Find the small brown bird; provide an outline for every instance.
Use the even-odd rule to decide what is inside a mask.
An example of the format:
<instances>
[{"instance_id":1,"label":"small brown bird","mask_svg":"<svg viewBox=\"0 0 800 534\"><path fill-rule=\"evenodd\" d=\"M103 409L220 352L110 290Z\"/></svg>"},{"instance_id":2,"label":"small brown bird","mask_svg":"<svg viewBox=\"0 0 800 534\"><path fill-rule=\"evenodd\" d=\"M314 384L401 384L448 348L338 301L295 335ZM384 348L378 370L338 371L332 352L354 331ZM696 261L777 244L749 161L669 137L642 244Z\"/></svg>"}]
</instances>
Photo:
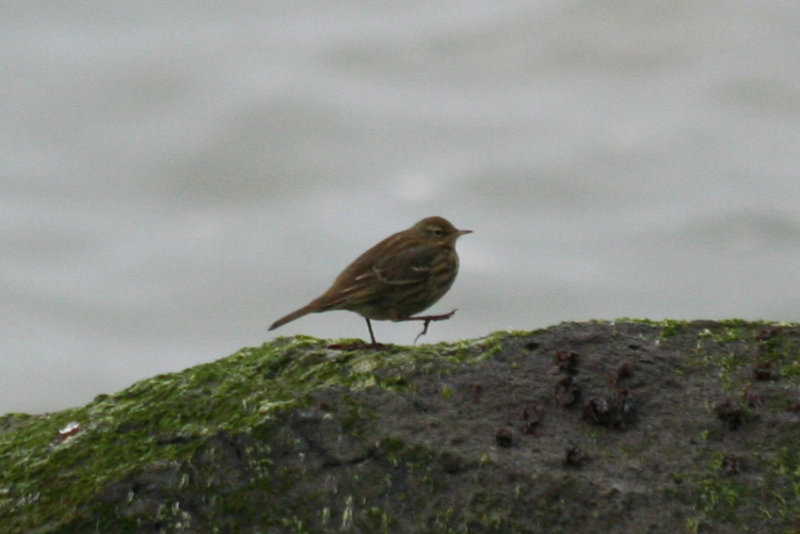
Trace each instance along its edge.
<instances>
[{"instance_id":1,"label":"small brown bird","mask_svg":"<svg viewBox=\"0 0 800 534\"><path fill-rule=\"evenodd\" d=\"M472 230L459 230L444 218L436 216L423 219L409 229L393 234L362 254L341 273L326 292L303 307L276 321L270 326L270 331L309 313L333 310L350 310L366 318L372 345L377 347L370 319L400 321L417 320L424 321L424 328L420 336L426 333L429 322L447 319L452 316L455 310L447 314L417 317L413 315L426 309L437 301L449 290L457 275L459 264L455 243L458 237Z\"/></svg>"}]
</instances>

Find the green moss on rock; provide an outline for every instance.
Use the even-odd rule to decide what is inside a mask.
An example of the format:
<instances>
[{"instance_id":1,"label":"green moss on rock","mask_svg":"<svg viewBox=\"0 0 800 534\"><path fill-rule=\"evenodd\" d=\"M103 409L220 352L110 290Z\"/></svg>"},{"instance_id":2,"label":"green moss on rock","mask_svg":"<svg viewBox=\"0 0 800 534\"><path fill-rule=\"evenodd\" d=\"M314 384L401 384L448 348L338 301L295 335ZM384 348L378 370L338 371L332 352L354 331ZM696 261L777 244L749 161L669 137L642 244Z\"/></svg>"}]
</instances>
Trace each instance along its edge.
<instances>
[{"instance_id":1,"label":"green moss on rock","mask_svg":"<svg viewBox=\"0 0 800 534\"><path fill-rule=\"evenodd\" d=\"M101 396L86 406L43 415L9 414L0 418L0 523L7 532L487 532L788 532L800 522L800 455L797 448L800 413L800 326L740 321L710 322L618 320L611 322L569 323L531 332L500 332L479 339L414 347L389 346L381 350L330 350L326 341L306 337L282 338L211 363L141 381L116 394ZM575 354L574 365L559 365L558 354ZM567 382L577 400L559 393Z\"/></svg>"}]
</instances>

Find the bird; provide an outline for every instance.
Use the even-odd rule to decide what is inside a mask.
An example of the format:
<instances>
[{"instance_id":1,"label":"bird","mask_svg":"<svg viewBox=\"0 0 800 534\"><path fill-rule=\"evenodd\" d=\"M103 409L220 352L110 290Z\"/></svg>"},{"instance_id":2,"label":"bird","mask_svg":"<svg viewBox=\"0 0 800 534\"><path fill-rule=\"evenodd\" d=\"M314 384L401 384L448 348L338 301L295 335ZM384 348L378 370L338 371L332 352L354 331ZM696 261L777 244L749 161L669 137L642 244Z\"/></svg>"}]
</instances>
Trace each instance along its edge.
<instances>
[{"instance_id":1,"label":"bird","mask_svg":"<svg viewBox=\"0 0 800 534\"><path fill-rule=\"evenodd\" d=\"M458 229L444 217L434 216L422 219L409 228L389 236L362 254L342 271L327 291L306 305L275 321L268 329L272 330L310 313L338 310L354 311L366 319L372 347L379 347L373 332L371 320L409 321L415 320L424 321L424 328L417 338L425 334L430 322L448 319L457 311L439 315L415 316L435 303L450 289L458 273L459 259L455 249L456 239L473 231Z\"/></svg>"}]
</instances>

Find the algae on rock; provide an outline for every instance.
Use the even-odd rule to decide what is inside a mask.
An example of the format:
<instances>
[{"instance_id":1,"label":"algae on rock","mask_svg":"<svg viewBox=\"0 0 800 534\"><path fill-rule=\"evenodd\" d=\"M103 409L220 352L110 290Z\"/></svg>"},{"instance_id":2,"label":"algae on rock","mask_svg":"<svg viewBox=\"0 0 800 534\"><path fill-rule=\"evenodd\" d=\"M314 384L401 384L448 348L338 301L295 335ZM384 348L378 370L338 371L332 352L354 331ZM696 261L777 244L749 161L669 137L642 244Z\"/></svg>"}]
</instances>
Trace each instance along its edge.
<instances>
[{"instance_id":1,"label":"algae on rock","mask_svg":"<svg viewBox=\"0 0 800 534\"><path fill-rule=\"evenodd\" d=\"M539 331L504 333L458 343L343 351L330 350L324 341L308 337L282 338L211 363L141 381L115 395L102 395L86 406L43 415L10 414L0 417L0 525L9 532L444 532L790 532L800 521L800 454L797 449L800 407L800 327L790 324L621 320L612 322L566 323Z\"/></svg>"}]
</instances>

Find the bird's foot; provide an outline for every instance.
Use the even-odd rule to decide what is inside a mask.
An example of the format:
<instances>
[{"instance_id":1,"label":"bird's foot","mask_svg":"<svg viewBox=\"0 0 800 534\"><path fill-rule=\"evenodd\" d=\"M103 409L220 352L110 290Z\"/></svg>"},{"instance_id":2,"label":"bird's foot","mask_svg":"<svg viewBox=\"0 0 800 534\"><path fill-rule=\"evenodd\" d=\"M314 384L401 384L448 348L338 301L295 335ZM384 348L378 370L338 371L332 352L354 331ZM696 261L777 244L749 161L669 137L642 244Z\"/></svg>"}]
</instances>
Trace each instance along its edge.
<instances>
[{"instance_id":1,"label":"bird's foot","mask_svg":"<svg viewBox=\"0 0 800 534\"><path fill-rule=\"evenodd\" d=\"M458 309L454 309L450 312L445 314L422 316L409 317L405 319L400 319L403 321L412 321L414 320L423 321L423 329L415 338L414 343L415 345L419 338L426 334L430 323L433 322L446 320L452 317Z\"/></svg>"},{"instance_id":2,"label":"bird's foot","mask_svg":"<svg viewBox=\"0 0 800 534\"><path fill-rule=\"evenodd\" d=\"M387 345L380 343L370 343L362 342L360 343L351 343L331 344L327 346L328 349L345 351L350 350L362 350L366 349L377 350L381 350L387 348Z\"/></svg>"}]
</instances>

